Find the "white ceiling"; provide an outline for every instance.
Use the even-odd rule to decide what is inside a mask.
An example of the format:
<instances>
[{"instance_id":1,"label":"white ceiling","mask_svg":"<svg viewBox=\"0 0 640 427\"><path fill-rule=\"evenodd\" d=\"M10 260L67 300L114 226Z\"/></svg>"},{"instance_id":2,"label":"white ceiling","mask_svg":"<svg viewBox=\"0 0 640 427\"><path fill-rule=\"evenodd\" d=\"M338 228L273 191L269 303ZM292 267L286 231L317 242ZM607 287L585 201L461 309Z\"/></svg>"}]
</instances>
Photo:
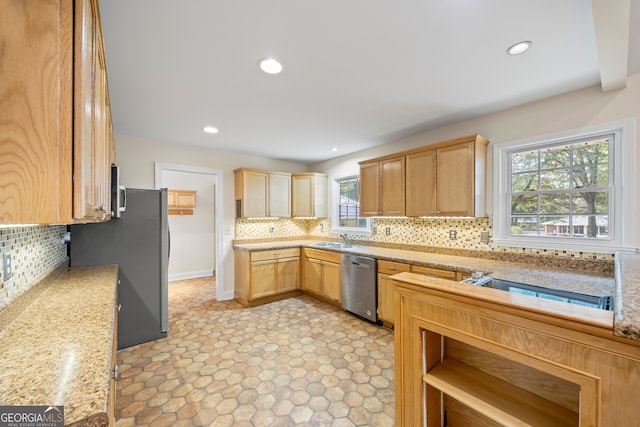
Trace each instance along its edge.
<instances>
[{"instance_id":1,"label":"white ceiling","mask_svg":"<svg viewBox=\"0 0 640 427\"><path fill-rule=\"evenodd\" d=\"M115 132L147 139L208 147L306 163L311 163L357 151L446 124L601 83L607 79L599 61L607 47L615 44L601 35L626 27L629 17L616 15L595 32L591 1L583 0L215 0L100 0ZM631 23L621 35L630 38L628 58L609 59L606 65L631 74L640 72L640 0L631 0ZM285 65L281 75L265 75L256 66L262 57L275 57ZM532 40L533 47L523 55L512 57L504 53L509 45L522 40ZM215 135L203 134L202 126L213 125L221 131ZM335 146L341 150L333 154L329 149Z\"/></svg>"}]
</instances>

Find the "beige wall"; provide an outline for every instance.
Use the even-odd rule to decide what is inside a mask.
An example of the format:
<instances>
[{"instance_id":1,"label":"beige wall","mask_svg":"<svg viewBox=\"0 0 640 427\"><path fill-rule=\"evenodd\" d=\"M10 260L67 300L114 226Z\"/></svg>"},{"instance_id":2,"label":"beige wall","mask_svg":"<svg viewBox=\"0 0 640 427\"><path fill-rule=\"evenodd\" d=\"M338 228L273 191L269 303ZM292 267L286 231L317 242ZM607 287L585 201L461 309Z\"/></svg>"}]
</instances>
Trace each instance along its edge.
<instances>
[{"instance_id":1,"label":"beige wall","mask_svg":"<svg viewBox=\"0 0 640 427\"><path fill-rule=\"evenodd\" d=\"M640 73L629 77L626 90L603 93L599 86L592 87L495 113L445 126L404 139L338 158L310 165L309 170L326 173L332 176L339 176L358 170L358 161L476 133L488 138L493 143L513 141L553 133L581 128L631 118L640 121ZM488 189L488 212L492 212L492 161L490 148L489 152ZM636 145L640 145L640 132L636 132ZM640 164L638 157L635 164ZM639 148L636 156L640 156ZM637 178L640 182L640 173Z\"/></svg>"},{"instance_id":2,"label":"beige wall","mask_svg":"<svg viewBox=\"0 0 640 427\"><path fill-rule=\"evenodd\" d=\"M301 171L323 172L335 176L358 171L357 161L475 133L479 133L494 143L511 141L630 118L640 119L640 73L629 77L627 89L603 94L599 86L589 88L476 118L459 122L353 154L307 166L295 163L261 158L217 150L151 141L123 135L116 135L116 151L117 163L122 167L122 182L129 187L154 188L154 161L219 169L223 171L223 208L224 226L233 228L235 224L234 211L234 186L233 168L248 167L296 172ZM233 271L232 234L224 237L223 251L225 276L224 289L231 296L233 289ZM636 143L640 143L640 134L636 132ZM490 200L492 195L489 187L488 195ZM388 226L400 226L394 223Z\"/></svg>"},{"instance_id":3,"label":"beige wall","mask_svg":"<svg viewBox=\"0 0 640 427\"><path fill-rule=\"evenodd\" d=\"M222 191L223 229L229 227L232 231L230 235L223 235L222 254L217 255L223 263L224 275L223 289L227 298L233 296L233 255L232 242L234 235L233 231L235 223L234 180L233 170L240 167L245 167L292 172L300 172L307 171L306 165L296 163L263 158L230 152L178 144L172 144L160 141L151 141L125 135L116 135L116 163L121 167L121 182L126 186L132 188L154 188L154 163L158 162L217 169L223 171L223 183L218 185Z\"/></svg>"}]
</instances>

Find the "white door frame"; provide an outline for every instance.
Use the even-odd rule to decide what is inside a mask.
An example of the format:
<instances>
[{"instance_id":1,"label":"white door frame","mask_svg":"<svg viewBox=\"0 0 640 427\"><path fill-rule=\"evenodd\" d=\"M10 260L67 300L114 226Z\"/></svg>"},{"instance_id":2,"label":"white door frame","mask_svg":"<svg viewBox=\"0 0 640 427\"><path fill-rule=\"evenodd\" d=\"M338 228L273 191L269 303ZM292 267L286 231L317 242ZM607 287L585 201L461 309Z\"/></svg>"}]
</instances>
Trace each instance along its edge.
<instances>
[{"instance_id":1,"label":"white door frame","mask_svg":"<svg viewBox=\"0 0 640 427\"><path fill-rule=\"evenodd\" d=\"M215 218L215 248L216 254L215 258L216 286L216 299L221 302L224 298L224 293L223 289L224 285L223 256L222 238L223 234L222 202L223 198L223 170L200 167L158 162L154 162L155 166L155 188L158 189L162 188L162 171L176 171L212 175L216 177L215 204L214 214Z\"/></svg>"}]
</instances>

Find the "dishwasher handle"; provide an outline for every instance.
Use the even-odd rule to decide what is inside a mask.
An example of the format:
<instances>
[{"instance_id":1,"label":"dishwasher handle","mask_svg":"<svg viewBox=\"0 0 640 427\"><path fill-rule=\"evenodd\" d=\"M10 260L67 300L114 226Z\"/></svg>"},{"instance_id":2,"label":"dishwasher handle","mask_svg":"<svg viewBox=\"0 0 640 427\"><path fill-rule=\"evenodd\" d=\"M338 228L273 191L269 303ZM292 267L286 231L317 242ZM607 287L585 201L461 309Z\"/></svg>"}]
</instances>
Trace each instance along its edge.
<instances>
[{"instance_id":1,"label":"dishwasher handle","mask_svg":"<svg viewBox=\"0 0 640 427\"><path fill-rule=\"evenodd\" d=\"M366 264L362 264L358 262L354 261L351 261L351 264L357 267L362 268L370 268L370 265Z\"/></svg>"}]
</instances>

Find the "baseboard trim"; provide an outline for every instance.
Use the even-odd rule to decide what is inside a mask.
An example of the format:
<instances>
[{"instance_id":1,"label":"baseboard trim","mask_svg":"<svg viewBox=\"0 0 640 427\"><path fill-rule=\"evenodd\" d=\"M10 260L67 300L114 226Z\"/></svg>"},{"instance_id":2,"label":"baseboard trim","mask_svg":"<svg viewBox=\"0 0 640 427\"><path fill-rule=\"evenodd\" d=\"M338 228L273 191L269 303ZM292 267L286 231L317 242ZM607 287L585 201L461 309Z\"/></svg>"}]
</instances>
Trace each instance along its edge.
<instances>
[{"instance_id":1,"label":"baseboard trim","mask_svg":"<svg viewBox=\"0 0 640 427\"><path fill-rule=\"evenodd\" d=\"M168 277L169 282L173 281L190 279L194 278L205 277L215 275L215 270L199 270L201 271L196 271L181 273L169 274Z\"/></svg>"}]
</instances>

